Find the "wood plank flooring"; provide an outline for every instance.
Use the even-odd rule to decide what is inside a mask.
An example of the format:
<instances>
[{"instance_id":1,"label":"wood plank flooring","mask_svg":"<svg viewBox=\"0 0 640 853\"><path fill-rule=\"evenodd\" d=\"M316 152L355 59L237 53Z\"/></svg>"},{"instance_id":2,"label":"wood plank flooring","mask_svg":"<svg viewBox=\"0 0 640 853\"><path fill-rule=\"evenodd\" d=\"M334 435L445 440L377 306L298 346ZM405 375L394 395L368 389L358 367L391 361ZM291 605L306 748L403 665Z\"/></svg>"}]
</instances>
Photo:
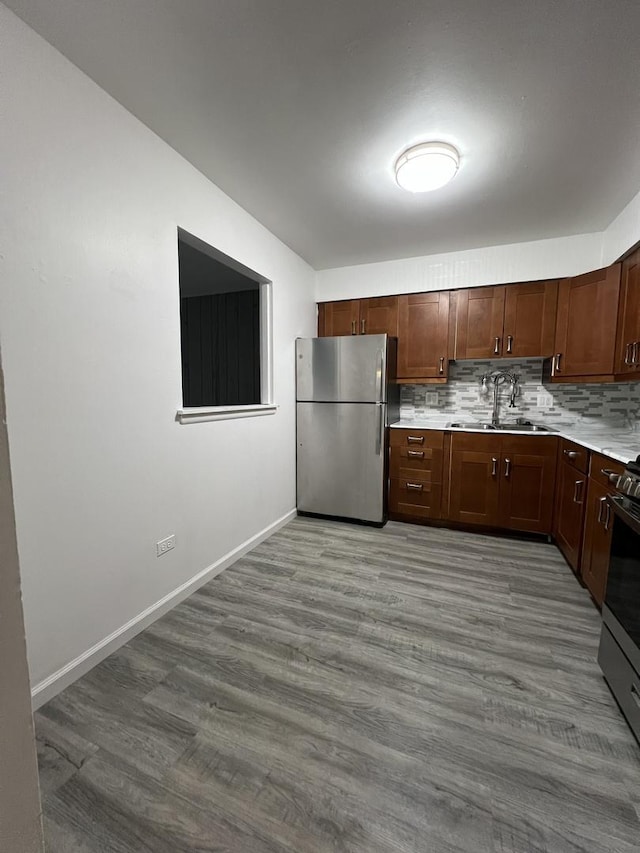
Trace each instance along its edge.
<instances>
[{"instance_id":1,"label":"wood plank flooring","mask_svg":"<svg viewBox=\"0 0 640 853\"><path fill-rule=\"evenodd\" d=\"M390 523L383 530L298 518L148 629L40 710L36 715L47 853L326 853L636 853L640 848L640 751L605 684L596 663L600 616L552 545Z\"/></svg>"}]
</instances>

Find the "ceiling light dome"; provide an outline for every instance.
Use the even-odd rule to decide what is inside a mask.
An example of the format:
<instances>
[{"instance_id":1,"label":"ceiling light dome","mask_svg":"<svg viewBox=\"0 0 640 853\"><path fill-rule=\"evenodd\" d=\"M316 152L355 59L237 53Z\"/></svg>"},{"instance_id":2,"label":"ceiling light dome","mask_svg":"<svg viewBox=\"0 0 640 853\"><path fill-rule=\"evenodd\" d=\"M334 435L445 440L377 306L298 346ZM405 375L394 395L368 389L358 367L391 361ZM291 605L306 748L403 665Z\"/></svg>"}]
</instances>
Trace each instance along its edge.
<instances>
[{"instance_id":1,"label":"ceiling light dome","mask_svg":"<svg viewBox=\"0 0 640 853\"><path fill-rule=\"evenodd\" d=\"M412 147L403 152L396 162L395 167L396 180L399 186L413 193L433 191L446 185L456 174L459 164L459 153L453 146L440 142L427 142Z\"/></svg>"}]
</instances>

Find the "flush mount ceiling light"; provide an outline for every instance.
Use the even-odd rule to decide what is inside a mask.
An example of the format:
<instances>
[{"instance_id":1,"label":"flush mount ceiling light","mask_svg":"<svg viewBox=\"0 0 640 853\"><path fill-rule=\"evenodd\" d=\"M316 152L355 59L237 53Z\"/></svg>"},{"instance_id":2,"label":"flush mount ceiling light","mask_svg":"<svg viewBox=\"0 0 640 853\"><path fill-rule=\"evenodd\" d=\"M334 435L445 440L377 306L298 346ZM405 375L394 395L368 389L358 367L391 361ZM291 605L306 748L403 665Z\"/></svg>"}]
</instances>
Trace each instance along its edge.
<instances>
[{"instance_id":1,"label":"flush mount ceiling light","mask_svg":"<svg viewBox=\"0 0 640 853\"><path fill-rule=\"evenodd\" d=\"M459 153L453 146L440 142L428 142L413 146L405 151L397 160L395 166L396 180L399 186L413 193L427 192L435 190L447 184L456 174L459 164Z\"/></svg>"}]
</instances>

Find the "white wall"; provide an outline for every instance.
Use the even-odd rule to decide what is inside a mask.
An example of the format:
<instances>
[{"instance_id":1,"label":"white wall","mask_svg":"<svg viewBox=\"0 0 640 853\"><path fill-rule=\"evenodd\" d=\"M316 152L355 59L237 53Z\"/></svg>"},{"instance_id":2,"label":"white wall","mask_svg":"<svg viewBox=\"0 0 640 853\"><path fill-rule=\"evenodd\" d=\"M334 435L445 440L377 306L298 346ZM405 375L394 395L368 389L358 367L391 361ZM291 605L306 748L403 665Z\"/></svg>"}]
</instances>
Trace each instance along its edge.
<instances>
[{"instance_id":1,"label":"white wall","mask_svg":"<svg viewBox=\"0 0 640 853\"><path fill-rule=\"evenodd\" d=\"M0 78L2 82L0 152L4 184L0 217L0 332L4 346L8 422L32 684L43 682L165 596L290 512L295 507L294 338L314 333L313 270L4 7L0 6ZM273 281L275 403L281 405L277 415L183 426L174 420L181 401L177 235L178 225ZM159 559L155 555L155 541L175 532L177 549Z\"/></svg>"},{"instance_id":2,"label":"white wall","mask_svg":"<svg viewBox=\"0 0 640 853\"><path fill-rule=\"evenodd\" d=\"M602 266L602 233L558 238L383 262L323 270L316 273L316 300L323 301L449 289L519 281L530 281L575 275Z\"/></svg>"},{"instance_id":3,"label":"white wall","mask_svg":"<svg viewBox=\"0 0 640 853\"><path fill-rule=\"evenodd\" d=\"M0 363L0 851L19 851L23 853L43 853L42 827L35 744L28 673L17 545L6 427L2 367Z\"/></svg>"}]
</instances>

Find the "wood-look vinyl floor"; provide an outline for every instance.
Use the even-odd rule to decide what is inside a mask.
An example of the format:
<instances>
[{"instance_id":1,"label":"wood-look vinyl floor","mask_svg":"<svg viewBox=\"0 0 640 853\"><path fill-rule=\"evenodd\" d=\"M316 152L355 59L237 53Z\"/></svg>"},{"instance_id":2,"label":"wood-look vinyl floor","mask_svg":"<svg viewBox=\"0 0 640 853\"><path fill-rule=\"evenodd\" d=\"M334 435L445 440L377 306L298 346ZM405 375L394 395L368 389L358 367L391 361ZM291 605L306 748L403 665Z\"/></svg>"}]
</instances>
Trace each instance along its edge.
<instances>
[{"instance_id":1,"label":"wood-look vinyl floor","mask_svg":"<svg viewBox=\"0 0 640 853\"><path fill-rule=\"evenodd\" d=\"M36 714L47 853L326 853L637 853L640 848L640 751L603 680L595 660L601 620L554 546L392 523L380 530L299 517L58 696Z\"/></svg>"}]
</instances>

